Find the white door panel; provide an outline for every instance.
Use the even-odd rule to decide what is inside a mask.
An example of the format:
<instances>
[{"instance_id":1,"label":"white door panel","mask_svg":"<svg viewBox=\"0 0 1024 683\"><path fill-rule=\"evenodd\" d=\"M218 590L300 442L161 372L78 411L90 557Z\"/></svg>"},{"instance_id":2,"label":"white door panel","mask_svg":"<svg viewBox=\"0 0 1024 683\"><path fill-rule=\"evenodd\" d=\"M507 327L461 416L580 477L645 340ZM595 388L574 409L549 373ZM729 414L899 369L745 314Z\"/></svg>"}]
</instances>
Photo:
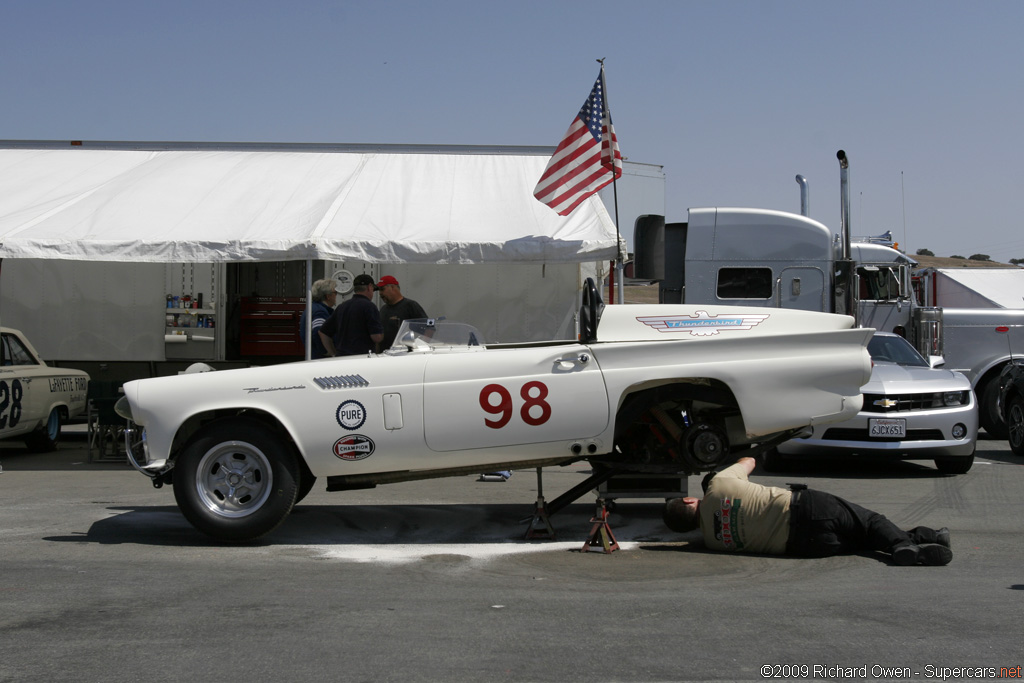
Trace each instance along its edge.
<instances>
[{"instance_id":1,"label":"white door panel","mask_svg":"<svg viewBox=\"0 0 1024 683\"><path fill-rule=\"evenodd\" d=\"M608 400L600 368L586 346L572 344L531 348L490 349L483 353L439 355L428 359L424 387L424 422L426 443L433 451L453 451L586 438L598 435L607 427L609 419Z\"/></svg>"}]
</instances>

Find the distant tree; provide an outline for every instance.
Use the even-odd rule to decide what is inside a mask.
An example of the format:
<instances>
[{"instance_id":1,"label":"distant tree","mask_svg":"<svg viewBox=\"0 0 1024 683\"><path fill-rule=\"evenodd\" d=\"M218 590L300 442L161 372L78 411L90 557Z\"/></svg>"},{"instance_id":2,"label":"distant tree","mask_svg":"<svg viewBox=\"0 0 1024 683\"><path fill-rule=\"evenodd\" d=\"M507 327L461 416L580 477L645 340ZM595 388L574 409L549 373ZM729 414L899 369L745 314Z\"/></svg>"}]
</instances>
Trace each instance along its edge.
<instances>
[{"instance_id":1,"label":"distant tree","mask_svg":"<svg viewBox=\"0 0 1024 683\"><path fill-rule=\"evenodd\" d=\"M989 255L983 254L974 254L969 257L970 260L985 261L990 261L991 259Z\"/></svg>"},{"instance_id":2,"label":"distant tree","mask_svg":"<svg viewBox=\"0 0 1024 683\"><path fill-rule=\"evenodd\" d=\"M1024 265L1024 259L1010 259L1009 262L1010 263L1014 265Z\"/></svg>"},{"instance_id":3,"label":"distant tree","mask_svg":"<svg viewBox=\"0 0 1024 683\"><path fill-rule=\"evenodd\" d=\"M952 255L948 258L965 260L967 258L961 255Z\"/></svg>"},{"instance_id":4,"label":"distant tree","mask_svg":"<svg viewBox=\"0 0 1024 683\"><path fill-rule=\"evenodd\" d=\"M932 257L936 255L930 250L926 248L921 248L916 251L916 255L927 256Z\"/></svg>"}]
</instances>

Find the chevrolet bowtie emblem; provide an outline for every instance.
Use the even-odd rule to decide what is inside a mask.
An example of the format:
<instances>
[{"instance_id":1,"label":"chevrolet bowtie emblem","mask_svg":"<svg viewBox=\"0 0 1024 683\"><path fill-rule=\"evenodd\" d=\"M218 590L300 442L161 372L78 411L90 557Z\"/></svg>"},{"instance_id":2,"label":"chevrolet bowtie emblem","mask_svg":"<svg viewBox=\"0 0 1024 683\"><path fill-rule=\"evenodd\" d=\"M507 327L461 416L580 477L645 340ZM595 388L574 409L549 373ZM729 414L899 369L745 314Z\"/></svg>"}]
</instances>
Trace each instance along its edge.
<instances>
[{"instance_id":1,"label":"chevrolet bowtie emblem","mask_svg":"<svg viewBox=\"0 0 1024 683\"><path fill-rule=\"evenodd\" d=\"M893 399L886 398L874 401L873 405L885 408L889 408L894 407L898 405L898 401Z\"/></svg>"}]
</instances>

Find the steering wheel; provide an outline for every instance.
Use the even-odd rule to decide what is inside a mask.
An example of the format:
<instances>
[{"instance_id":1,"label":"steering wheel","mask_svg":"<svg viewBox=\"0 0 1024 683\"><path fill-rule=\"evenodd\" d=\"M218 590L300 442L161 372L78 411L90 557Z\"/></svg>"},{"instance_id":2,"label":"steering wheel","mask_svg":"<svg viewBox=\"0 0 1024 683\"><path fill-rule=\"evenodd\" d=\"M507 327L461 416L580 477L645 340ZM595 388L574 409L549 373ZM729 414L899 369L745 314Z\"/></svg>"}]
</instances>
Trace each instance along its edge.
<instances>
[{"instance_id":1,"label":"steering wheel","mask_svg":"<svg viewBox=\"0 0 1024 683\"><path fill-rule=\"evenodd\" d=\"M586 344L597 340L597 331L600 315L604 307L604 303L600 291L592 278L588 277L585 282L582 297L582 303L580 311L580 341Z\"/></svg>"}]
</instances>

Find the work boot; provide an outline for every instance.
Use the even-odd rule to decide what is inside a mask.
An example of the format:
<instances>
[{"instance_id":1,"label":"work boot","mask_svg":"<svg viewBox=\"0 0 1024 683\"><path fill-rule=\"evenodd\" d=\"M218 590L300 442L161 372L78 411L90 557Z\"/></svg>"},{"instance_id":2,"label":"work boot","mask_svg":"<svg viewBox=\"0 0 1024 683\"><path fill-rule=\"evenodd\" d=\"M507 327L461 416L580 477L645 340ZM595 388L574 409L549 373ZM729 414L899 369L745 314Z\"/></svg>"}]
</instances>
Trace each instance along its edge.
<instances>
[{"instance_id":1,"label":"work boot","mask_svg":"<svg viewBox=\"0 0 1024 683\"><path fill-rule=\"evenodd\" d=\"M937 566L946 565L952 560L952 553L949 548L939 543L925 543L920 545L909 543L895 548L892 553L894 563L901 566L911 566L919 564L927 566Z\"/></svg>"},{"instance_id":2,"label":"work boot","mask_svg":"<svg viewBox=\"0 0 1024 683\"><path fill-rule=\"evenodd\" d=\"M950 530L946 527L942 527L936 531L936 535L935 542L947 548L951 548L950 541Z\"/></svg>"},{"instance_id":3,"label":"work boot","mask_svg":"<svg viewBox=\"0 0 1024 683\"><path fill-rule=\"evenodd\" d=\"M943 566L949 564L953 556L949 547L940 543L934 543L930 544L922 544L919 546L918 563L927 566Z\"/></svg>"}]
</instances>

